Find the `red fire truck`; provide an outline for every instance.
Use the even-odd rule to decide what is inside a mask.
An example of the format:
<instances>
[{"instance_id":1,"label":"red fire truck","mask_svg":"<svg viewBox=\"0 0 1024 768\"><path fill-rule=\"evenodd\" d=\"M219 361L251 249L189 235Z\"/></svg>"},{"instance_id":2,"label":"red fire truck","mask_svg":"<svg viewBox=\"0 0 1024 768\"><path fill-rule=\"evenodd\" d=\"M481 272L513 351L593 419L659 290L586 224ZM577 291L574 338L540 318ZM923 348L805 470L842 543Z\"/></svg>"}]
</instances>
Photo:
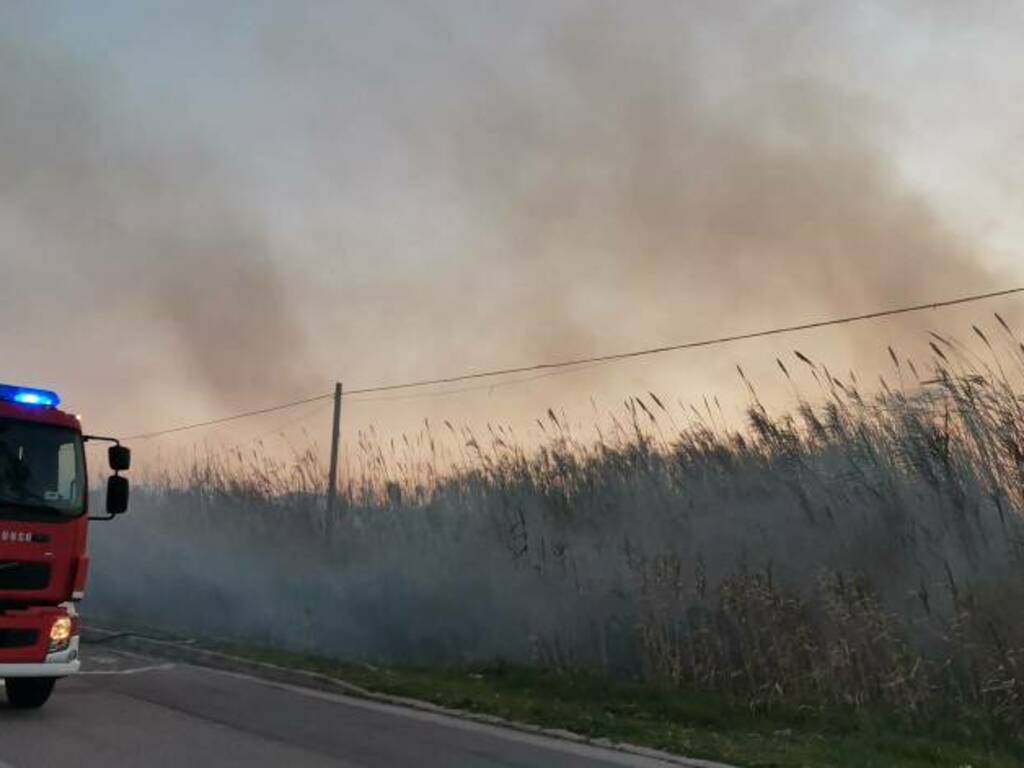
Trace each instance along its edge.
<instances>
[{"instance_id":1,"label":"red fire truck","mask_svg":"<svg viewBox=\"0 0 1024 768\"><path fill-rule=\"evenodd\" d=\"M79 622L75 604L83 597L89 561L86 552L87 526L90 519L108 520L127 510L129 483L120 473L130 468L130 451L113 438L83 435L78 417L59 410L60 397L52 391L0 384L0 678L4 681L9 704L16 708L38 708L47 701L57 680L79 670ZM109 441L108 459L113 475L108 478L105 515L89 517L85 441Z\"/></svg>"}]
</instances>

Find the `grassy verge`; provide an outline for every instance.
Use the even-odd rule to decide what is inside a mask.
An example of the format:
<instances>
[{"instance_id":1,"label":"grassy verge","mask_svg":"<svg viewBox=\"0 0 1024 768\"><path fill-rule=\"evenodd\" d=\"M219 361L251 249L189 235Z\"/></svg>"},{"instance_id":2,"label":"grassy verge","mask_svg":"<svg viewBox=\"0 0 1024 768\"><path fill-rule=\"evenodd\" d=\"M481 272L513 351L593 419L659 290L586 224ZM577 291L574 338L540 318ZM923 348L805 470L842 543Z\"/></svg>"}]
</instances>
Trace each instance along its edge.
<instances>
[{"instance_id":1,"label":"grassy verge","mask_svg":"<svg viewBox=\"0 0 1024 768\"><path fill-rule=\"evenodd\" d=\"M1024 748L997 737L982 724L951 719L911 730L882 715L834 711L825 713L794 710L756 715L708 696L661 690L637 683L581 673L559 674L517 666L495 665L446 669L364 665L249 646L219 645L215 649L252 659L331 675L373 691L426 701L443 706L503 717L510 720L655 748L683 755L723 761L741 766L826 766L868 768L875 766L1000 768L1024 765Z\"/></svg>"}]
</instances>

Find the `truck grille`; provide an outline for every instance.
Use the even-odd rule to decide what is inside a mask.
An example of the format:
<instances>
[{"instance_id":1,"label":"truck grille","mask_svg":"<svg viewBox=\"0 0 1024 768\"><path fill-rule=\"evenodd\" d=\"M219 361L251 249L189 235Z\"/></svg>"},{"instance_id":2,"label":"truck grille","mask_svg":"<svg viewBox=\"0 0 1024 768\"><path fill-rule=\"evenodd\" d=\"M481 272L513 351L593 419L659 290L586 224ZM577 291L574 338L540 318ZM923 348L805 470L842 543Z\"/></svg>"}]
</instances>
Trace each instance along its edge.
<instances>
[{"instance_id":1,"label":"truck grille","mask_svg":"<svg viewBox=\"0 0 1024 768\"><path fill-rule=\"evenodd\" d=\"M39 631L32 629L8 629L0 628L0 649L10 649L27 647L31 647L35 645L38 639Z\"/></svg>"},{"instance_id":2,"label":"truck grille","mask_svg":"<svg viewBox=\"0 0 1024 768\"><path fill-rule=\"evenodd\" d=\"M48 586L50 577L50 567L47 563L10 561L0 561L0 590L39 590L44 589Z\"/></svg>"}]
</instances>

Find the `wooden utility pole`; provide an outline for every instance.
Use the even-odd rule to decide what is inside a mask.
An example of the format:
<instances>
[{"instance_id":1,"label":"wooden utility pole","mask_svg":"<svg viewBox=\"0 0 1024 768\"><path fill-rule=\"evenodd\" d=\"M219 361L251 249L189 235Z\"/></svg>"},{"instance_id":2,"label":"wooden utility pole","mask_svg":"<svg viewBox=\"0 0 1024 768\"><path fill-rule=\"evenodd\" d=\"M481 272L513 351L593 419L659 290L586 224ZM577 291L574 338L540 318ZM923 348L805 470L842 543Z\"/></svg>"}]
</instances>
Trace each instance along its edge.
<instances>
[{"instance_id":1,"label":"wooden utility pole","mask_svg":"<svg viewBox=\"0 0 1024 768\"><path fill-rule=\"evenodd\" d=\"M335 511L337 502L338 464L340 441L340 429L343 386L339 381L335 386L331 451L328 484L326 519L325 528L328 536L332 533L335 519Z\"/></svg>"}]
</instances>

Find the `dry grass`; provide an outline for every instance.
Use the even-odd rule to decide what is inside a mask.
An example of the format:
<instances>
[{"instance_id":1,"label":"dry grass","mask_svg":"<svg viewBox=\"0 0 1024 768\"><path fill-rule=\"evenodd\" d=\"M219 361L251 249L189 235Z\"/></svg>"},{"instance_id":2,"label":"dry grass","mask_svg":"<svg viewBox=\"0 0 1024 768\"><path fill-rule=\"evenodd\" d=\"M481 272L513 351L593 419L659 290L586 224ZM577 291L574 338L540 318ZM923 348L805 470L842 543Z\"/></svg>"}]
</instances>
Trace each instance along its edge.
<instances>
[{"instance_id":1,"label":"dry grass","mask_svg":"<svg viewBox=\"0 0 1024 768\"><path fill-rule=\"evenodd\" d=\"M337 519L325 521L321 462L312 450L280 463L257 452L210 456L150 480L131 519L96 536L96 613L345 656L420 662L526 658L555 669L594 668L641 676L660 685L712 692L752 707L883 707L914 721L953 711L1024 735L1024 561L1024 401L1021 396L1024 348L1002 321L996 341L974 328L981 353L936 335L927 375L892 352L893 372L871 396L798 353L794 365L804 367L818 388L789 414L771 415L752 386L748 428L734 432L717 427L713 408L680 410L651 393L633 398L596 428L597 438L581 438L552 410L538 422L547 440L529 451L509 428L493 426L484 437L446 423L393 441L363 434Z\"/></svg>"}]
</instances>

